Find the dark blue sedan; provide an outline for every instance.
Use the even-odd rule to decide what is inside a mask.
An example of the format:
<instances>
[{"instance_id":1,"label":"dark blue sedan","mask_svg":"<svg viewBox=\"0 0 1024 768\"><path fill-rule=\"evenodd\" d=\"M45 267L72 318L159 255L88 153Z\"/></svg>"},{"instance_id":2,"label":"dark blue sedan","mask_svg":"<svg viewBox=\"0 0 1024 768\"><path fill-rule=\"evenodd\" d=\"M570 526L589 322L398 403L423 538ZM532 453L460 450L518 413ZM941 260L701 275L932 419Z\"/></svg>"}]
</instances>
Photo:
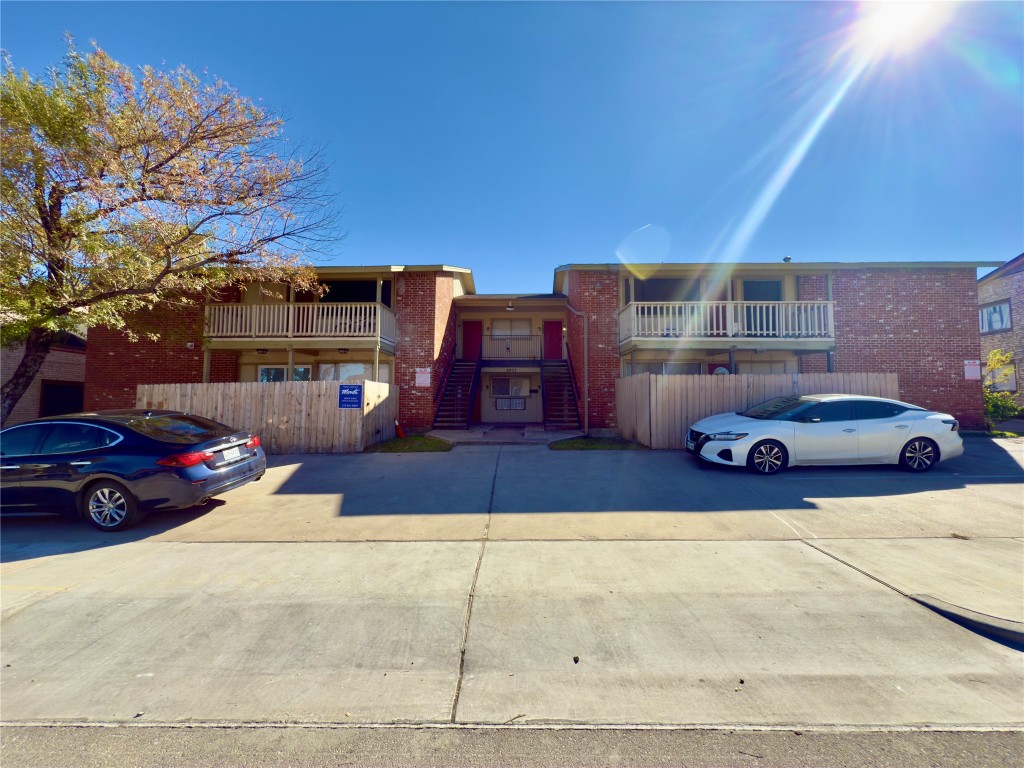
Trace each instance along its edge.
<instances>
[{"instance_id":1,"label":"dark blue sedan","mask_svg":"<svg viewBox=\"0 0 1024 768\"><path fill-rule=\"evenodd\" d=\"M130 528L149 511L185 508L201 504L213 497L262 477L266 469L266 456L257 436L196 415L170 411L148 410L116 410L44 418L10 427L0 432L0 509L4 514L34 512L61 512L84 518L104 532Z\"/></svg>"}]
</instances>

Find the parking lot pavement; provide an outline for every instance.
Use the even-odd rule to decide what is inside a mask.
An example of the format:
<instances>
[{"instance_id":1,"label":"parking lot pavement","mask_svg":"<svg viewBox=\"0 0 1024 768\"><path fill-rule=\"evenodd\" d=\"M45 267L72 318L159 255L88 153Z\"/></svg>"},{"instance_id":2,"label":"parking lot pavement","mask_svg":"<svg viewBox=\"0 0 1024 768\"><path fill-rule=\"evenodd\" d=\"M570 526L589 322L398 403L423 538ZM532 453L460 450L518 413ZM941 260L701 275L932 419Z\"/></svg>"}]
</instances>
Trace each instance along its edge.
<instances>
[{"instance_id":1,"label":"parking lot pavement","mask_svg":"<svg viewBox=\"0 0 1024 768\"><path fill-rule=\"evenodd\" d=\"M61 566L50 560L3 578L4 608L10 594L45 589L50 594L4 614L1 637L4 720L341 722L448 722L458 677L466 604L480 548L476 543L392 544L181 544L135 542L123 546L135 556L95 573L96 552L69 553Z\"/></svg>"},{"instance_id":2,"label":"parking lot pavement","mask_svg":"<svg viewBox=\"0 0 1024 768\"><path fill-rule=\"evenodd\" d=\"M499 542L488 544L476 589L458 717L462 722L734 723L757 724L1020 724L1024 674L1019 653L976 636L800 542Z\"/></svg>"},{"instance_id":3,"label":"parking lot pavement","mask_svg":"<svg viewBox=\"0 0 1024 768\"><path fill-rule=\"evenodd\" d=\"M1020 441L972 440L965 455L918 476L884 466L795 468L772 478L705 464L680 451L552 451L540 445L465 445L446 453L273 456L265 479L234 490L205 508L152 515L134 531L114 537L197 542L282 541L430 541L509 540L763 540L875 538L1024 537L1021 507L1024 467ZM105 535L84 528L76 533L85 544ZM4 531L17 540L16 525Z\"/></svg>"},{"instance_id":4,"label":"parking lot pavement","mask_svg":"<svg viewBox=\"0 0 1024 768\"><path fill-rule=\"evenodd\" d=\"M966 607L975 612L1024 625L1024 539L898 539L820 540L813 543L816 548L859 570L868 574L904 594L934 598L954 606Z\"/></svg>"},{"instance_id":5,"label":"parking lot pavement","mask_svg":"<svg viewBox=\"0 0 1024 768\"><path fill-rule=\"evenodd\" d=\"M470 723L678 724L1012 726L1020 723L1024 676L1019 653L961 628L802 542L611 542L173 543L136 541L106 568L97 569L97 551L77 552L24 567L2 581L3 596L31 590L36 598L3 613L2 718L10 722L248 723L453 723Z\"/></svg>"},{"instance_id":6,"label":"parking lot pavement","mask_svg":"<svg viewBox=\"0 0 1024 768\"><path fill-rule=\"evenodd\" d=\"M412 723L581 723L933 725L1021 727L1024 674L1020 653L959 626L900 594L922 592L976 611L1008 614L1023 585L1021 493L1024 471L1010 444L978 440L965 455L918 476L885 467L808 468L766 478L701 465L681 452L551 452L539 446L462 446L443 454L274 457L267 477L206 508L153 516L126 534L102 533L57 519L5 521L0 545L4 719L10 721Z\"/></svg>"}]
</instances>

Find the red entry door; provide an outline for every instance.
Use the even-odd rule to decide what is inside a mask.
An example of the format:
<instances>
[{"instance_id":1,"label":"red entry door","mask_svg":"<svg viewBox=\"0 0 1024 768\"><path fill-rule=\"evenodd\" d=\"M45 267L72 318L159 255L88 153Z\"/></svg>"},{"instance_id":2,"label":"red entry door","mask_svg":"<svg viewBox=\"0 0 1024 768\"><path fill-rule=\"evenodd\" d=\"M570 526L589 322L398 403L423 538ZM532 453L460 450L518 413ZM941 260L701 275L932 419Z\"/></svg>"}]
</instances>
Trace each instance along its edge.
<instances>
[{"instance_id":1,"label":"red entry door","mask_svg":"<svg viewBox=\"0 0 1024 768\"><path fill-rule=\"evenodd\" d=\"M482 344L482 321L467 321L463 321L463 352L462 359L467 360L477 360L481 358Z\"/></svg>"},{"instance_id":2,"label":"red entry door","mask_svg":"<svg viewBox=\"0 0 1024 768\"><path fill-rule=\"evenodd\" d=\"M562 359L562 325L561 321L545 321L543 325L543 359L550 360L558 360Z\"/></svg>"}]
</instances>

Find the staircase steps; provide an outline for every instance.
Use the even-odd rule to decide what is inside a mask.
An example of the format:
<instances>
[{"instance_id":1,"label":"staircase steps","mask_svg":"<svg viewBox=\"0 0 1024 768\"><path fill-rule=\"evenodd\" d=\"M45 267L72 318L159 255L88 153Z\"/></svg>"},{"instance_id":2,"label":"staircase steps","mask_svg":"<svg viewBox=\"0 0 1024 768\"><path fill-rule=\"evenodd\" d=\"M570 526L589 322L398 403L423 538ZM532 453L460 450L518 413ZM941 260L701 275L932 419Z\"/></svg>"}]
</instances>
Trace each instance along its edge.
<instances>
[{"instance_id":1,"label":"staircase steps","mask_svg":"<svg viewBox=\"0 0 1024 768\"><path fill-rule=\"evenodd\" d=\"M435 414L433 425L435 429L468 429L472 408L471 397L474 383L478 376L478 361L455 361L448 379L439 405Z\"/></svg>"},{"instance_id":2,"label":"staircase steps","mask_svg":"<svg viewBox=\"0 0 1024 768\"><path fill-rule=\"evenodd\" d=\"M541 373L544 425L546 430L580 430L579 410L571 377L567 362L563 361L546 361L542 363Z\"/></svg>"}]
</instances>

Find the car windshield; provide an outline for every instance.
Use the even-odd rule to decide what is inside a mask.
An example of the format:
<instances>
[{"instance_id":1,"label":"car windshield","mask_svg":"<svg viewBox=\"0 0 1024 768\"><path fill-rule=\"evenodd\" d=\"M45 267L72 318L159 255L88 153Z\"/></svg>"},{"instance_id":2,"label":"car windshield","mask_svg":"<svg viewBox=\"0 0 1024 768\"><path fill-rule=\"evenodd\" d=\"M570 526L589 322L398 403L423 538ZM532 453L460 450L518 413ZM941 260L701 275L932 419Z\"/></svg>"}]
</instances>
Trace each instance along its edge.
<instances>
[{"instance_id":1,"label":"car windshield","mask_svg":"<svg viewBox=\"0 0 1024 768\"><path fill-rule=\"evenodd\" d=\"M745 417L766 420L792 420L794 416L817 402L808 398L789 396L780 396L760 403L738 414Z\"/></svg>"},{"instance_id":2,"label":"car windshield","mask_svg":"<svg viewBox=\"0 0 1024 768\"><path fill-rule=\"evenodd\" d=\"M127 426L139 433L160 441L188 444L193 444L232 434L235 430L217 422L198 416L187 414L165 414L131 419L126 422Z\"/></svg>"}]
</instances>

